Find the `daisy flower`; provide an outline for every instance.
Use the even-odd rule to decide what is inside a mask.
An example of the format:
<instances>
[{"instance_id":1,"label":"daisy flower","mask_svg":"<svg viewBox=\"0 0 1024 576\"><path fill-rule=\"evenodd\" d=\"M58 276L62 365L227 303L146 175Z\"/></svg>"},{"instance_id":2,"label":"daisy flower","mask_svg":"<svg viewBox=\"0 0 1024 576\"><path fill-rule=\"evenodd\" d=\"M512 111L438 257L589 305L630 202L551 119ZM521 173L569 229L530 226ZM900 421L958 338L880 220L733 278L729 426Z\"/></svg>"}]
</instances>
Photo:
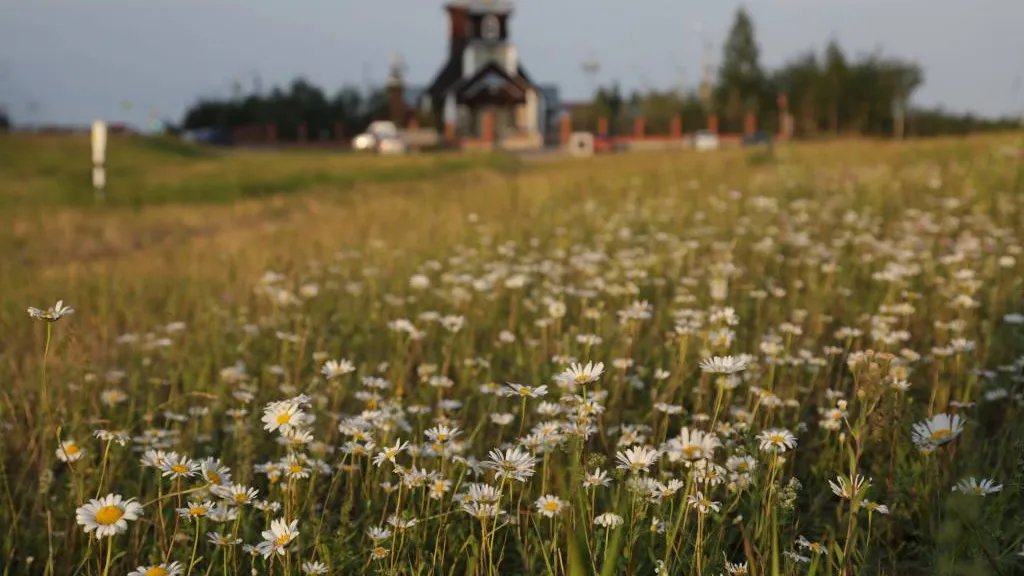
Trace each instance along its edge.
<instances>
[{"instance_id":1,"label":"daisy flower","mask_svg":"<svg viewBox=\"0 0 1024 576\"><path fill-rule=\"evenodd\" d=\"M833 493L837 496L843 499L852 500L864 489L871 485L871 481L858 474L851 479L845 475L837 475L837 481L828 480L828 483Z\"/></svg>"},{"instance_id":2,"label":"daisy flower","mask_svg":"<svg viewBox=\"0 0 1024 576\"><path fill-rule=\"evenodd\" d=\"M460 434L462 432L456 427L451 427L444 425L438 425L429 429L424 432L431 442L436 443L445 443L450 441Z\"/></svg>"},{"instance_id":3,"label":"daisy flower","mask_svg":"<svg viewBox=\"0 0 1024 576\"><path fill-rule=\"evenodd\" d=\"M387 557L389 553L389 549L379 545L373 548L370 553L371 560L381 560Z\"/></svg>"},{"instance_id":4,"label":"daisy flower","mask_svg":"<svg viewBox=\"0 0 1024 576\"><path fill-rule=\"evenodd\" d=\"M263 541L258 546L259 551L265 558L270 556L275 553L283 555L288 544L292 542L299 534L298 525L298 520L292 520L289 524L283 519L277 519L272 521L270 529L262 532Z\"/></svg>"},{"instance_id":5,"label":"daisy flower","mask_svg":"<svg viewBox=\"0 0 1024 576\"><path fill-rule=\"evenodd\" d=\"M583 486L586 488L594 488L607 486L611 484L612 479L608 477L607 471L602 470L599 468L593 472L586 475L583 481Z\"/></svg>"},{"instance_id":6,"label":"daisy flower","mask_svg":"<svg viewBox=\"0 0 1024 576\"><path fill-rule=\"evenodd\" d=\"M721 507L721 503L707 499L701 491L697 491L696 493L687 497L687 501L690 506L697 509L702 514L706 514L709 510L713 510L715 512L719 512Z\"/></svg>"},{"instance_id":7,"label":"daisy flower","mask_svg":"<svg viewBox=\"0 0 1024 576\"><path fill-rule=\"evenodd\" d=\"M996 484L992 479L983 479L979 480L973 477L969 477L959 481L952 489L953 492L957 492L968 495L979 496L986 496L990 494L999 493L1004 486Z\"/></svg>"},{"instance_id":8,"label":"daisy flower","mask_svg":"<svg viewBox=\"0 0 1024 576\"><path fill-rule=\"evenodd\" d=\"M222 465L219 460L215 460L211 458L202 461L200 464L200 474L208 482L217 486L226 485L231 485L231 473L230 469Z\"/></svg>"},{"instance_id":9,"label":"daisy flower","mask_svg":"<svg viewBox=\"0 0 1024 576\"><path fill-rule=\"evenodd\" d=\"M506 396L518 396L524 398L533 398L545 396L549 387L545 385L534 387L513 383L507 383L505 388L502 389L502 393Z\"/></svg>"},{"instance_id":10,"label":"daisy flower","mask_svg":"<svg viewBox=\"0 0 1024 576\"><path fill-rule=\"evenodd\" d=\"M594 524L606 528L614 528L622 525L624 521L622 517L613 513L604 513L594 518Z\"/></svg>"},{"instance_id":11,"label":"daisy flower","mask_svg":"<svg viewBox=\"0 0 1024 576\"><path fill-rule=\"evenodd\" d=\"M234 484L229 486L214 486L210 491L215 495L237 506L251 503L258 497L258 490L241 484Z\"/></svg>"},{"instance_id":12,"label":"daisy flower","mask_svg":"<svg viewBox=\"0 0 1024 576\"><path fill-rule=\"evenodd\" d=\"M760 450L766 452L783 453L797 445L797 438L788 430L775 428L771 428L763 431L756 436L760 444Z\"/></svg>"},{"instance_id":13,"label":"daisy flower","mask_svg":"<svg viewBox=\"0 0 1024 576\"><path fill-rule=\"evenodd\" d=\"M726 573L732 576L746 576L748 573L748 566L746 562L738 563L732 563L726 560L724 566Z\"/></svg>"},{"instance_id":14,"label":"daisy flower","mask_svg":"<svg viewBox=\"0 0 1024 576\"><path fill-rule=\"evenodd\" d=\"M185 478L193 476L199 471L200 465L186 456L173 453L168 453L160 468L164 477L171 477L172 479Z\"/></svg>"},{"instance_id":15,"label":"daisy flower","mask_svg":"<svg viewBox=\"0 0 1024 576\"><path fill-rule=\"evenodd\" d=\"M917 448L930 447L937 447L952 441L962 433L965 419L957 414L940 413L924 421L916 423L912 426L912 438Z\"/></svg>"},{"instance_id":16,"label":"daisy flower","mask_svg":"<svg viewBox=\"0 0 1024 576\"><path fill-rule=\"evenodd\" d=\"M316 561L307 561L302 564L301 568L303 573L309 575L315 575L326 574L328 571L327 565L322 562Z\"/></svg>"},{"instance_id":17,"label":"daisy flower","mask_svg":"<svg viewBox=\"0 0 1024 576\"><path fill-rule=\"evenodd\" d=\"M398 455L408 447L409 441L403 442L400 440L396 440L395 445L390 447L386 447L377 453L373 460L373 464L378 467L385 461L391 462L393 465Z\"/></svg>"},{"instance_id":18,"label":"daisy flower","mask_svg":"<svg viewBox=\"0 0 1024 576\"><path fill-rule=\"evenodd\" d=\"M550 495L544 495L535 502L535 506L540 514L548 518L552 518L560 513L565 506L565 502L556 496Z\"/></svg>"},{"instance_id":19,"label":"daisy flower","mask_svg":"<svg viewBox=\"0 0 1024 576\"><path fill-rule=\"evenodd\" d=\"M373 542L378 543L390 538L391 532L389 529L383 526L374 526L367 529L367 535Z\"/></svg>"},{"instance_id":20,"label":"daisy flower","mask_svg":"<svg viewBox=\"0 0 1024 576\"><path fill-rule=\"evenodd\" d=\"M165 452L162 450L146 450L139 462L144 466L162 469L168 460L177 458L177 454L173 452Z\"/></svg>"},{"instance_id":21,"label":"daisy flower","mask_svg":"<svg viewBox=\"0 0 1024 576\"><path fill-rule=\"evenodd\" d=\"M180 576L184 572L180 563L176 561L169 563L164 563L153 565L145 565L139 566L134 570L129 572L127 576Z\"/></svg>"},{"instance_id":22,"label":"daisy flower","mask_svg":"<svg viewBox=\"0 0 1024 576\"><path fill-rule=\"evenodd\" d=\"M886 505L867 500L863 500L861 503L861 507L869 511L869 513L878 513L884 515L889 515L889 509Z\"/></svg>"},{"instance_id":23,"label":"daisy flower","mask_svg":"<svg viewBox=\"0 0 1024 576\"><path fill-rule=\"evenodd\" d=\"M528 453L516 448L506 450L503 454L500 450L492 450L489 454L489 460L484 465L495 470L495 476L499 479L508 478L523 482L533 475L536 458Z\"/></svg>"},{"instance_id":24,"label":"daisy flower","mask_svg":"<svg viewBox=\"0 0 1024 576\"><path fill-rule=\"evenodd\" d=\"M57 458L64 462L75 462L84 456L85 452L77 443L71 440L61 442L60 446L55 451Z\"/></svg>"},{"instance_id":25,"label":"daisy flower","mask_svg":"<svg viewBox=\"0 0 1024 576\"><path fill-rule=\"evenodd\" d=\"M638 446L633 448L629 448L616 454L616 458L619 463L618 468L636 472L640 471L647 472L651 466L658 460L659 456L657 451L644 446Z\"/></svg>"},{"instance_id":26,"label":"daisy flower","mask_svg":"<svg viewBox=\"0 0 1024 576\"><path fill-rule=\"evenodd\" d=\"M666 442L663 447L668 456L669 461L676 462L680 460L694 461L713 457L715 449L721 446L721 442L716 435L684 427L677 436Z\"/></svg>"},{"instance_id":27,"label":"daisy flower","mask_svg":"<svg viewBox=\"0 0 1024 576\"><path fill-rule=\"evenodd\" d=\"M556 377L556 381L567 384L574 385L586 385L597 381L603 373L604 369L604 364L599 361L596 365L592 362L588 362L585 366L579 363L572 363L570 367Z\"/></svg>"},{"instance_id":28,"label":"daisy flower","mask_svg":"<svg viewBox=\"0 0 1024 576\"><path fill-rule=\"evenodd\" d=\"M336 378L354 372L356 368L354 364L346 359L341 360L329 360L323 365L320 372L328 380Z\"/></svg>"},{"instance_id":29,"label":"daisy flower","mask_svg":"<svg viewBox=\"0 0 1024 576\"><path fill-rule=\"evenodd\" d=\"M300 426L305 423L305 414L297 403L289 402L274 402L267 405L264 409L264 414L261 420L264 424L264 429L269 432L273 432L279 430L283 433L294 427Z\"/></svg>"},{"instance_id":30,"label":"daisy flower","mask_svg":"<svg viewBox=\"0 0 1024 576\"><path fill-rule=\"evenodd\" d=\"M30 307L26 309L30 317L43 320L49 322L55 322L67 315L74 314L75 310L73 308L64 306L62 300L58 300L54 307L44 311L34 307Z\"/></svg>"},{"instance_id":31,"label":"daisy flower","mask_svg":"<svg viewBox=\"0 0 1024 576\"><path fill-rule=\"evenodd\" d=\"M747 359L743 357L727 356L722 357L718 356L704 359L699 362L699 366L705 373L724 374L731 374L739 372L743 370L747 367L748 363Z\"/></svg>"},{"instance_id":32,"label":"daisy flower","mask_svg":"<svg viewBox=\"0 0 1024 576\"><path fill-rule=\"evenodd\" d=\"M130 438L129 433L122 431L110 431L102 429L98 429L94 431L94 436L98 439L105 442L116 442L121 446L125 446L129 442Z\"/></svg>"},{"instance_id":33,"label":"daisy flower","mask_svg":"<svg viewBox=\"0 0 1024 576\"><path fill-rule=\"evenodd\" d=\"M191 502L187 504L187 507L175 509L181 518L197 520L208 515L214 505L209 501L204 502Z\"/></svg>"},{"instance_id":34,"label":"daisy flower","mask_svg":"<svg viewBox=\"0 0 1024 576\"><path fill-rule=\"evenodd\" d=\"M86 504L76 509L76 522L81 525L86 533L95 532L97 538L112 536L127 531L127 522L137 520L142 513L143 506L132 499L124 499L120 494L110 494L98 499L92 499Z\"/></svg>"}]
</instances>

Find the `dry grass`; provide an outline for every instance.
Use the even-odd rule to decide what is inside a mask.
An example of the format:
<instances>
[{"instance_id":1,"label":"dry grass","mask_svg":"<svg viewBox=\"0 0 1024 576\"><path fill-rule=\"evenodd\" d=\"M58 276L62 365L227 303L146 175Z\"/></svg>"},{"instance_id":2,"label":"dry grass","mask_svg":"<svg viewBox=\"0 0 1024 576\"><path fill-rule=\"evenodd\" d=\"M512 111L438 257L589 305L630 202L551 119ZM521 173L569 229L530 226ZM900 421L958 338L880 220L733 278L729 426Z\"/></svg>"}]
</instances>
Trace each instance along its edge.
<instances>
[{"instance_id":1,"label":"dry grass","mask_svg":"<svg viewBox=\"0 0 1024 576\"><path fill-rule=\"evenodd\" d=\"M323 153L213 153L163 144L127 145L111 172L135 190L113 189L109 206L90 206L67 157L87 158L82 139L31 141L16 160L0 161L0 256L0 380L12 383L0 393L0 422L14 431L4 438L6 475L17 497L0 496L5 562L25 571L26 555L48 557L55 575L81 565L82 573L100 574L103 562L73 525L74 509L97 489L152 499L156 488L137 478L137 456L116 455L119 470L97 478L98 459L69 472L54 462L54 423L83 444L92 427L125 427L138 434L169 405L178 411L209 401L216 418L197 418L183 428L181 451L199 450L199 435L216 435L232 388L216 375L241 358L267 383L271 363L290 373L281 380L317 395L330 390L332 411L359 407L347 392L320 387L309 353L318 349L353 357L363 377L385 360L393 383L415 385L417 366L433 362L457 382L449 395L473 405L456 419L477 457L496 445L480 431L494 406L476 398L480 379L548 382L554 353L606 362L629 356L645 371L611 370L602 385L611 394L599 438L583 449L592 457L614 457L616 427L652 423L649 444L674 434L651 407L656 398L686 406L683 424L715 398L695 364L706 353L759 355L759 339L794 321L804 332L791 349L819 355L839 322L867 328L885 306L915 301L908 346L925 355L951 338L930 326L962 318L979 348L962 363L914 364L915 397L903 405L885 394L877 412L854 399L863 382L845 371L843 359L829 360L826 378L760 365L748 382L806 402L795 414L765 413L756 425L798 428L802 447L780 473L811 487L781 517L757 504L795 488L761 477L752 496L735 500L753 531L740 533L724 516L680 541L686 570L710 575L723 556L746 559L764 575L774 565L771 536L777 530L790 550L808 525L832 548L817 573L910 573L946 565L1009 574L1020 538L1008 528L1012 516L988 511L995 551L976 533L953 546L942 529L951 482L968 473L1008 482L1012 464L1003 454L1020 430L997 431L1022 413L1014 403L971 411L973 453L923 462L910 443L909 424L948 407L952 398L980 399L974 371L1012 362L1024 350L999 321L1024 303L1019 261L1005 273L995 259L1019 241L1024 225L1020 163L1003 152L1020 138L1004 137L900 144L867 141L778 147L769 160L736 149L715 154L655 153L521 164L498 158L342 158ZM674 549L647 530L641 512L634 537L597 546L590 520L539 537L511 527L506 549L476 540L478 527L452 524L452 542L441 545L446 521L430 515L402 550L404 564L367 564L363 530L397 507L374 486L391 474L368 466L337 493L311 482L309 495L334 506L327 525L359 526L352 535L340 531L311 546L315 513L302 515L303 559L315 556L343 572L494 573L497 553L528 573L648 572ZM610 291L573 308L560 327L534 330L549 297L566 298L556 274L542 279L521 296L497 286L468 307L435 292L409 293L410 275L446 269L483 276L491 261L541 276L533 246L545 260L569 262L584 249L609 255L599 269L565 267L603 285L636 282L640 293ZM834 406L833 387L851 401L851 437L864 433L863 470L876 475L875 496L895 507L891 525L872 532L836 508L824 480L847 470L847 446L817 427L818 409ZM736 342L722 347L701 332L690 349L672 337L675 307L716 308L700 286L728 259L746 271L727 296L740 315ZM975 235L994 251L982 261L963 263L985 281L978 313L949 311L947 293L956 286L956 269L938 262L951 245L971 251ZM396 345L385 321L430 310L465 315L469 335L455 339L433 331L423 345ZM267 269L282 273L292 290L306 282L318 283L322 294L305 309L281 308L253 289ZM243 478L277 449L257 427L242 444L207 445ZM164 512L150 507L113 574L126 572L174 539L151 518ZM898 255L899 246L927 269L905 292L876 285L871 274ZM158 331L172 321L185 321L188 332L165 353L119 345L122 334ZM49 362L40 362L47 332L23 310L62 298L79 311L56 325ZM570 457L557 454L541 474L547 489L571 500ZM107 370L124 370L130 403L113 410L97 400ZM875 240L851 242L831 255L841 268L830 276L798 261L857 233ZM298 352L268 336L239 336L247 321L302 335ZM615 315L643 296L656 311L648 324L616 323ZM672 371L667 390L631 389L626 377L648 379L654 366ZM931 230L922 211L959 218L945 239ZM789 294L757 305L747 295L771 280ZM629 516L627 492L596 499L600 508ZM27 488L32 478L57 473L49 501ZM301 502L290 484L260 488L263 496ZM68 546L51 548L41 527L49 520ZM433 393L421 381L408 398L432 405ZM591 329L605 344L581 348L574 338ZM778 214L750 208L759 195L779 203ZM879 345L866 338L846 341L844 354ZM43 365L55 399L46 404L38 383ZM264 383L251 410L281 394ZM473 375L465 362L488 358L491 367ZM582 307L594 305L608 320L584 319ZM503 329L517 337L513 346L496 344ZM248 522L242 529L249 542L263 524ZM514 258L497 249L508 242L520 247ZM335 428L316 435L340 446ZM780 574L805 573L787 559ZM764 252L753 244L766 236L776 242ZM204 560L193 573L222 570ZM420 556L433 548L437 566ZM864 257L872 245L888 250Z\"/></svg>"}]
</instances>

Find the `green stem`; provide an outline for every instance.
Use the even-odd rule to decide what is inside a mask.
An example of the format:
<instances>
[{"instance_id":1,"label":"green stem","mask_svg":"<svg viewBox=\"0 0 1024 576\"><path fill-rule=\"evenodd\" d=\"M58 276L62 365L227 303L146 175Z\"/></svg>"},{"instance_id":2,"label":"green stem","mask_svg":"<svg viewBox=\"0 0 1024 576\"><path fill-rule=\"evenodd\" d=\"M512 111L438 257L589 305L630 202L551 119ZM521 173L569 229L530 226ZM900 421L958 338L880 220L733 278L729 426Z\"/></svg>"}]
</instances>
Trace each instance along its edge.
<instances>
[{"instance_id":1,"label":"green stem","mask_svg":"<svg viewBox=\"0 0 1024 576\"><path fill-rule=\"evenodd\" d=\"M105 564L103 572L103 576L108 576L110 568L112 556L113 542L113 536L108 536L108 548L107 550Z\"/></svg>"}]
</instances>

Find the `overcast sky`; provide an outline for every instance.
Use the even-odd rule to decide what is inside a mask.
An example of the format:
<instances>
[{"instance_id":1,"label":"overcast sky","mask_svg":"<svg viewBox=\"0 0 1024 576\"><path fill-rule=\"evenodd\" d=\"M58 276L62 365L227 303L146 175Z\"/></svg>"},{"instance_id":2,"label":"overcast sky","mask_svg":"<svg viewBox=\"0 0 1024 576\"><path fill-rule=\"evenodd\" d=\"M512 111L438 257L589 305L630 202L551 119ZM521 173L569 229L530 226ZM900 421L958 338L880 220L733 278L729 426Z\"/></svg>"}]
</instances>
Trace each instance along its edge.
<instances>
[{"instance_id":1,"label":"overcast sky","mask_svg":"<svg viewBox=\"0 0 1024 576\"><path fill-rule=\"evenodd\" d=\"M447 28L441 0L0 0L0 101L18 122L86 123L96 118L142 122L152 111L177 121L186 107L200 95L228 96L234 79L248 86L258 73L265 87L302 75L331 92L346 83L382 82L393 51L404 54L410 84L427 83L444 62ZM924 65L926 81L913 102L990 115L1024 113L1024 0L748 0L744 3L753 16L764 66L774 66L812 46L820 48L834 35L849 55L881 48L885 53L910 58ZM739 2L732 0L519 0L510 29L524 65L536 81L558 83L566 100L587 95L589 83L580 64L591 53L602 65L596 81L618 80L626 87L696 85L699 80L701 47L693 25L700 20L719 49ZM121 103L132 102L131 112L125 113Z\"/></svg>"}]
</instances>

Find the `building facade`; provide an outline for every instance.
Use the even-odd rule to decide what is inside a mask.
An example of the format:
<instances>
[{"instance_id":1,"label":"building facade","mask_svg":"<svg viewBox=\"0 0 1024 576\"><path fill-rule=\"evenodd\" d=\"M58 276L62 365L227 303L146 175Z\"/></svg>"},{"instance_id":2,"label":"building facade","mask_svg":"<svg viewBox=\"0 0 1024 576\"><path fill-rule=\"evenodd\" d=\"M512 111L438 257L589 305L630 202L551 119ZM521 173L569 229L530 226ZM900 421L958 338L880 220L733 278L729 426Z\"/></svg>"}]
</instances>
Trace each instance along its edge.
<instances>
[{"instance_id":1,"label":"building facade","mask_svg":"<svg viewBox=\"0 0 1024 576\"><path fill-rule=\"evenodd\" d=\"M481 140L501 148L531 148L543 146L560 111L557 100L557 90L550 86L539 86L530 78L519 59L516 47L510 40L509 27L512 5L502 0L463 0L448 4L446 8L449 22L449 58L429 86L420 96L419 107L431 111L444 138L448 140Z\"/></svg>"}]
</instances>

